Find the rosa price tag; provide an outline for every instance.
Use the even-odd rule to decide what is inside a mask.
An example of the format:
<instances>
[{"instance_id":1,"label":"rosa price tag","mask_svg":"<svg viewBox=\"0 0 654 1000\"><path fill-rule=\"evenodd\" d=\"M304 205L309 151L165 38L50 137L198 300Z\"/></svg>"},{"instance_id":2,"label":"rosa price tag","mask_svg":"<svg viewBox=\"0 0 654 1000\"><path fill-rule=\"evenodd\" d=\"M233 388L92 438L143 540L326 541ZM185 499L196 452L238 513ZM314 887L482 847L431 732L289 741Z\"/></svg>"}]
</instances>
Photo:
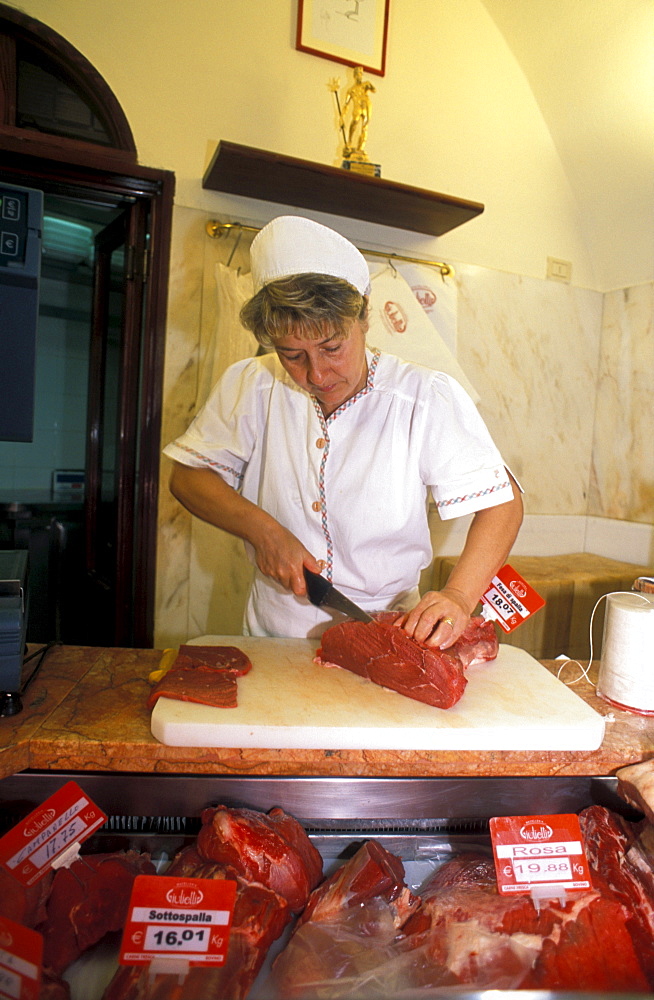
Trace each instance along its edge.
<instances>
[{"instance_id":1,"label":"rosa price tag","mask_svg":"<svg viewBox=\"0 0 654 1000\"><path fill-rule=\"evenodd\" d=\"M237 886L235 881L214 879L197 879L160 875L155 876L139 875L134 881L126 925L124 929L119 960L123 965L145 965L157 960L185 961L192 965L224 965L227 952Z\"/></svg>"},{"instance_id":2,"label":"rosa price tag","mask_svg":"<svg viewBox=\"0 0 654 1000\"><path fill-rule=\"evenodd\" d=\"M566 895L570 891L586 891L592 887L589 866L584 852L578 816L571 814L537 816L495 817L489 821L499 894L529 893L542 897Z\"/></svg>"},{"instance_id":3,"label":"rosa price tag","mask_svg":"<svg viewBox=\"0 0 654 1000\"><path fill-rule=\"evenodd\" d=\"M500 569L481 599L485 617L492 617L506 633L511 632L547 603L510 565L507 564Z\"/></svg>"},{"instance_id":4,"label":"rosa price tag","mask_svg":"<svg viewBox=\"0 0 654 1000\"><path fill-rule=\"evenodd\" d=\"M69 781L0 839L0 864L24 885L31 885L44 876L51 867L58 867L57 862L61 862L65 853L76 847L106 821L107 817L85 794L76 782Z\"/></svg>"},{"instance_id":5,"label":"rosa price tag","mask_svg":"<svg viewBox=\"0 0 654 1000\"><path fill-rule=\"evenodd\" d=\"M8 997L14 1000L37 1000L40 994L43 947L43 937L40 933L0 916L0 997Z\"/></svg>"}]
</instances>

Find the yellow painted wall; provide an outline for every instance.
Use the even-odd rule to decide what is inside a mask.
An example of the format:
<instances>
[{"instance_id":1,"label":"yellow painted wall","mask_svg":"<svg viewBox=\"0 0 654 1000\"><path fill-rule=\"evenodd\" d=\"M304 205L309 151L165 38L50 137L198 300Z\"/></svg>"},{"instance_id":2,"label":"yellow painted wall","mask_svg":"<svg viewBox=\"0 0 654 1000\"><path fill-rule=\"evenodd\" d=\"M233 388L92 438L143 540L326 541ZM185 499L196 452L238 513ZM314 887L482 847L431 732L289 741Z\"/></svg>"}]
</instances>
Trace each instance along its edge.
<instances>
[{"instance_id":1,"label":"yellow painted wall","mask_svg":"<svg viewBox=\"0 0 654 1000\"><path fill-rule=\"evenodd\" d=\"M551 138L521 70L480 0L392 0L386 76L372 78L377 87L367 151L389 179L485 203L483 216L437 240L366 224L348 223L344 232L372 244L544 278L547 255L573 261L573 282L584 287L599 287L593 269L592 250L585 246L576 205ZM295 50L296 3L287 0L55 0L24 0L20 8L59 32L91 61L114 91L132 126L141 164L174 170L177 180L176 203L261 224L279 208L201 190L201 180L208 158L220 138L326 164L336 164L339 150L333 98L326 84L337 75L345 86L350 71L345 66Z\"/></svg>"}]
</instances>

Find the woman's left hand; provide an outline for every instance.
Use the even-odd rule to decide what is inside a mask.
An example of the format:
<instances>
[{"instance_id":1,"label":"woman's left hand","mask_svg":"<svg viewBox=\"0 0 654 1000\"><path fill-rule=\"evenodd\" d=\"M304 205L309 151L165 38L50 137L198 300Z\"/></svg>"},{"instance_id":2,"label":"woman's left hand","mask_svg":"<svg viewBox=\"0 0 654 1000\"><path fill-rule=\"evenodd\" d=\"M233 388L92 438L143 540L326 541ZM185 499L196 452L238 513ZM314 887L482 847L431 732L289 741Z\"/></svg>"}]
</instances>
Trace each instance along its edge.
<instances>
[{"instance_id":1,"label":"woman's left hand","mask_svg":"<svg viewBox=\"0 0 654 1000\"><path fill-rule=\"evenodd\" d=\"M455 590L446 588L441 591L430 591L424 594L419 603L402 619L398 623L414 639L426 645L446 649L456 641L466 628L470 620L470 616L464 596Z\"/></svg>"}]
</instances>

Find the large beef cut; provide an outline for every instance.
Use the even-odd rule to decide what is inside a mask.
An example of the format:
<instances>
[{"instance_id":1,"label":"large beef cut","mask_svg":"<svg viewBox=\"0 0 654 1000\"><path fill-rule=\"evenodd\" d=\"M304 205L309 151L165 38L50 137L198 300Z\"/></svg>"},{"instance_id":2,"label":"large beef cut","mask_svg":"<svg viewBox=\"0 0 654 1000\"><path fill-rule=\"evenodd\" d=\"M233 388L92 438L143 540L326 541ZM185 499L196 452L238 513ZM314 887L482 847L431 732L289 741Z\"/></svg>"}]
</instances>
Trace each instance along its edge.
<instances>
[{"instance_id":1,"label":"large beef cut","mask_svg":"<svg viewBox=\"0 0 654 1000\"><path fill-rule=\"evenodd\" d=\"M183 645L170 668L151 690L146 705L151 710L160 696L177 700L199 703L222 708L237 708L237 678L249 672L252 665L247 655L236 646L203 646Z\"/></svg>"},{"instance_id":2,"label":"large beef cut","mask_svg":"<svg viewBox=\"0 0 654 1000\"><path fill-rule=\"evenodd\" d=\"M301 909L322 875L322 859L297 821L277 807L266 814L247 809L231 809L219 806L203 812L203 826L196 843L182 850L164 874L194 878L226 878L236 881L237 892L226 962L222 967L192 967L180 984L175 976L161 974L151 977L147 968L126 966L119 969L104 993L103 1000L208 1000L211 996L228 1000L245 1000L270 948L292 918L294 910Z\"/></svg>"},{"instance_id":3,"label":"large beef cut","mask_svg":"<svg viewBox=\"0 0 654 1000\"><path fill-rule=\"evenodd\" d=\"M595 890L577 894L563 906L556 900L543 902L538 910L528 895L503 896L497 892L495 868L492 858L480 853L465 853L440 867L421 892L422 906L405 926L406 945L416 948L421 957L412 986L468 986L477 989L544 989L648 992L648 985L626 924L627 913L621 904Z\"/></svg>"},{"instance_id":4,"label":"large beef cut","mask_svg":"<svg viewBox=\"0 0 654 1000\"><path fill-rule=\"evenodd\" d=\"M234 809L220 805L202 812L202 826L197 839L198 854L206 860L228 865L248 881L261 883L285 898L292 910L299 911L305 906L310 893L322 878L322 858L299 823L280 808L274 808L266 814L249 809Z\"/></svg>"},{"instance_id":5,"label":"large beef cut","mask_svg":"<svg viewBox=\"0 0 654 1000\"><path fill-rule=\"evenodd\" d=\"M379 620L366 623L349 620L325 629L315 661L326 666L338 666L363 676L381 686L411 698L442 709L449 709L461 699L467 683L464 671L472 663L495 659L499 648L495 626L480 617L472 618L466 630L452 646L445 650L430 647L413 639L401 628L380 616Z\"/></svg>"},{"instance_id":6,"label":"large beef cut","mask_svg":"<svg viewBox=\"0 0 654 1000\"><path fill-rule=\"evenodd\" d=\"M645 839L637 837L638 829L613 812L600 806L592 806L581 812L580 821L586 854L591 867L593 883L606 897L614 899L623 906L626 917L626 925L632 937L651 987L654 988L654 853L648 849Z\"/></svg>"},{"instance_id":7,"label":"large beef cut","mask_svg":"<svg viewBox=\"0 0 654 1000\"><path fill-rule=\"evenodd\" d=\"M46 917L34 928L44 935L43 966L57 977L84 952L110 932L123 930L134 880L138 874L155 874L155 868L148 856L133 851L85 855L67 868L60 868L55 872L46 906Z\"/></svg>"},{"instance_id":8,"label":"large beef cut","mask_svg":"<svg viewBox=\"0 0 654 1000\"><path fill-rule=\"evenodd\" d=\"M237 892L227 955L224 966L191 967L181 984L175 976L162 974L151 976L148 968L137 966L124 966L119 969L104 993L103 1000L207 1000L212 997L228 1000L244 1000L258 974L272 943L278 938L292 918L292 911L284 898L262 885L248 882L228 866L206 861L193 845L182 850L167 870L165 874L202 879L230 879L237 883Z\"/></svg>"},{"instance_id":9,"label":"large beef cut","mask_svg":"<svg viewBox=\"0 0 654 1000\"><path fill-rule=\"evenodd\" d=\"M404 883L404 867L400 859L386 850L379 842L372 840L363 844L353 857L314 890L305 909L298 919L289 942L274 962L270 987L276 996L284 999L359 996L358 985L364 996L394 996L388 977L388 961L395 962L392 946L403 925L420 902ZM375 984L383 990L375 993Z\"/></svg>"}]
</instances>

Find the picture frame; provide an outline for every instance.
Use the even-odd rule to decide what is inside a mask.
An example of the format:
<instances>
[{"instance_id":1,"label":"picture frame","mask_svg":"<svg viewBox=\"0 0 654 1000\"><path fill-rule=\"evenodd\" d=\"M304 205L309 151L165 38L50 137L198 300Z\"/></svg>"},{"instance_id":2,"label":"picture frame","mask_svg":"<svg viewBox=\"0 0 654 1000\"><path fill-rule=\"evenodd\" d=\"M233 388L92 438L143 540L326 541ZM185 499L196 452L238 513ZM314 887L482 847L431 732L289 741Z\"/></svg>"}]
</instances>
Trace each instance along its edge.
<instances>
[{"instance_id":1,"label":"picture frame","mask_svg":"<svg viewBox=\"0 0 654 1000\"><path fill-rule=\"evenodd\" d=\"M296 49L349 66L362 66L365 71L381 76L385 75L389 12L390 0L298 0Z\"/></svg>"}]
</instances>

